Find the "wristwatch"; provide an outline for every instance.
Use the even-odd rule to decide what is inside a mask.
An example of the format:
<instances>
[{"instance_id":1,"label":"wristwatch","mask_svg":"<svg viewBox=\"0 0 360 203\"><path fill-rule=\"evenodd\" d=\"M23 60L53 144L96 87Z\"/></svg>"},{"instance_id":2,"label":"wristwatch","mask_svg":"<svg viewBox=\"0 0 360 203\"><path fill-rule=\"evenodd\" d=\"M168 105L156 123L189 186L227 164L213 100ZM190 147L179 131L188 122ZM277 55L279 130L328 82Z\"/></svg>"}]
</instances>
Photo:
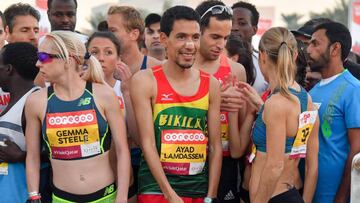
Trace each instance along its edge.
<instances>
[{"instance_id":1,"label":"wristwatch","mask_svg":"<svg viewBox=\"0 0 360 203\"><path fill-rule=\"evenodd\" d=\"M218 203L218 199L217 198L205 197L204 199L204 203Z\"/></svg>"}]
</instances>

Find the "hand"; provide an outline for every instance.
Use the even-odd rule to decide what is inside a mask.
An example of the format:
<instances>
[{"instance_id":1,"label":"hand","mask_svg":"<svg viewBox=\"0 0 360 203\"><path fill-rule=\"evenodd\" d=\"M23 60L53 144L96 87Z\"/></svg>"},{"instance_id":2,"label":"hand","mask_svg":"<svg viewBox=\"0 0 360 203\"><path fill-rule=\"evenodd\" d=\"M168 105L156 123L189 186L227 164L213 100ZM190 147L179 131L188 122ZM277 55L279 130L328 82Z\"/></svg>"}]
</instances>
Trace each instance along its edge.
<instances>
[{"instance_id":1,"label":"hand","mask_svg":"<svg viewBox=\"0 0 360 203\"><path fill-rule=\"evenodd\" d=\"M132 74L129 67L126 64L119 60L116 67L113 76L114 74L114 78L121 81L121 90L124 94L124 92L128 92L130 88L130 79L132 76Z\"/></svg>"},{"instance_id":2,"label":"hand","mask_svg":"<svg viewBox=\"0 0 360 203\"><path fill-rule=\"evenodd\" d=\"M5 161L3 162L8 162L12 163L17 162L23 162L25 161L26 153L19 148L15 143L9 140L5 140L5 142L4 142L6 146L0 146L0 160Z\"/></svg>"},{"instance_id":3,"label":"hand","mask_svg":"<svg viewBox=\"0 0 360 203\"><path fill-rule=\"evenodd\" d=\"M248 105L247 111L250 113L255 113L259 111L261 107L264 103L261 98L260 96L255 89L248 84L240 81L238 84L238 87L244 96L244 98L246 101Z\"/></svg>"},{"instance_id":4,"label":"hand","mask_svg":"<svg viewBox=\"0 0 360 203\"><path fill-rule=\"evenodd\" d=\"M168 201L170 203L184 203L184 201L176 194L169 196Z\"/></svg>"},{"instance_id":5,"label":"hand","mask_svg":"<svg viewBox=\"0 0 360 203\"><path fill-rule=\"evenodd\" d=\"M227 75L229 76L226 76L221 87L221 107L220 107L222 111L234 112L238 112L240 108L242 108L245 102L245 101L240 90L237 86L237 81L236 76L232 75Z\"/></svg>"}]
</instances>

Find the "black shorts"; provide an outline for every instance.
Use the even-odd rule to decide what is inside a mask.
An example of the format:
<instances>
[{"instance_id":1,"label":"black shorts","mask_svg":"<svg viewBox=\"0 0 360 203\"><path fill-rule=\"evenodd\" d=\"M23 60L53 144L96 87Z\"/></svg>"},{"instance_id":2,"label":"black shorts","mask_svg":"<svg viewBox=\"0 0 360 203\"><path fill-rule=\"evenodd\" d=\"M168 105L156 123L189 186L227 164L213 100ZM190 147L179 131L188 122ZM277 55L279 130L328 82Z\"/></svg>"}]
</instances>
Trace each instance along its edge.
<instances>
[{"instance_id":1,"label":"black shorts","mask_svg":"<svg viewBox=\"0 0 360 203\"><path fill-rule=\"evenodd\" d=\"M80 195L74 194L61 190L57 188L53 185L52 186L53 193L52 198L53 203L58 203L79 202L93 202L97 201L110 202L115 202L117 192L117 188L115 184L116 183L113 183L95 192L90 194Z\"/></svg>"},{"instance_id":2,"label":"black shorts","mask_svg":"<svg viewBox=\"0 0 360 203\"><path fill-rule=\"evenodd\" d=\"M304 201L298 191L295 187L292 187L292 188L285 192L279 194L273 197L269 200L269 203L304 203Z\"/></svg>"},{"instance_id":3,"label":"black shorts","mask_svg":"<svg viewBox=\"0 0 360 203\"><path fill-rule=\"evenodd\" d=\"M230 157L223 157L222 167L220 180L218 190L218 197L219 202L230 203L239 203L240 200L238 191L237 187L238 183L238 159L234 159Z\"/></svg>"}]
</instances>

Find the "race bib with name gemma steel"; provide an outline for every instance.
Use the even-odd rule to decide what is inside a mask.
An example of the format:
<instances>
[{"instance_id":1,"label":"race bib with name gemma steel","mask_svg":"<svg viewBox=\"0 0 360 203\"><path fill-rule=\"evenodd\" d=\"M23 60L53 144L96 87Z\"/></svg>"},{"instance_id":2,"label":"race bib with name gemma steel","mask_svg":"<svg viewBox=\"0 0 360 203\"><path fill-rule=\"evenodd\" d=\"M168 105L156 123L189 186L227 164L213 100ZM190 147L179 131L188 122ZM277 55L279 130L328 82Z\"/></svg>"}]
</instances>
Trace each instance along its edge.
<instances>
[{"instance_id":1,"label":"race bib with name gemma steel","mask_svg":"<svg viewBox=\"0 0 360 203\"><path fill-rule=\"evenodd\" d=\"M51 113L47 114L47 118L46 122L47 128L46 133L48 138L49 144L51 148L52 158L57 159L72 159L86 157L98 154L101 152L100 145L100 138L99 134L97 121L96 114L95 110L86 110L82 111L71 112L61 113Z\"/></svg>"},{"instance_id":2,"label":"race bib with name gemma steel","mask_svg":"<svg viewBox=\"0 0 360 203\"><path fill-rule=\"evenodd\" d=\"M302 113L301 113L299 117L299 126L297 134L294 141L292 149L290 154L290 158L302 158L306 157L307 143L307 142L317 118L317 111L306 111Z\"/></svg>"},{"instance_id":3,"label":"race bib with name gemma steel","mask_svg":"<svg viewBox=\"0 0 360 203\"><path fill-rule=\"evenodd\" d=\"M205 165L207 153L207 145L208 139L201 130L190 130L163 130L161 136L161 149L160 160L164 171L169 174L182 175L195 175L201 173L203 170Z\"/></svg>"}]
</instances>

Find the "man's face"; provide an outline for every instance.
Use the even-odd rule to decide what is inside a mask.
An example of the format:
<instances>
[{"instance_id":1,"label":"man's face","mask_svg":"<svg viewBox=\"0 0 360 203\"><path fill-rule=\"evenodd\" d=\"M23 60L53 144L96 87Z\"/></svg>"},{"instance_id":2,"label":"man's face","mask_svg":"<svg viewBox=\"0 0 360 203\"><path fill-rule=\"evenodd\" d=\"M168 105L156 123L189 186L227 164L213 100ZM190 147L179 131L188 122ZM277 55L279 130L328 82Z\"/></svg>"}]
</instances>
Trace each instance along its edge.
<instances>
[{"instance_id":1,"label":"man's face","mask_svg":"<svg viewBox=\"0 0 360 203\"><path fill-rule=\"evenodd\" d=\"M28 42L37 47L38 43L39 33L39 24L36 18L30 15L22 16L16 16L14 19L13 25L13 29L11 33L9 32L9 28L7 27L6 29L8 34L7 39L8 43L21 42Z\"/></svg>"},{"instance_id":2,"label":"man's face","mask_svg":"<svg viewBox=\"0 0 360 203\"><path fill-rule=\"evenodd\" d=\"M312 71L319 71L323 69L324 68L326 68L329 63L330 59L330 48L329 43L330 43L325 33L325 29L320 29L313 34L309 46L307 47L307 51L309 58L309 64Z\"/></svg>"},{"instance_id":3,"label":"man's face","mask_svg":"<svg viewBox=\"0 0 360 203\"><path fill-rule=\"evenodd\" d=\"M191 68L194 63L197 50L200 45L200 27L197 21L181 20L176 20L173 25L172 31L168 37L163 33L161 33L161 39L165 46L167 51L168 61L172 61L176 63L180 67L184 69Z\"/></svg>"},{"instance_id":4,"label":"man's face","mask_svg":"<svg viewBox=\"0 0 360 203\"><path fill-rule=\"evenodd\" d=\"M201 36L200 45L200 52L203 57L209 60L216 60L219 58L220 54L222 54L228 38L231 32L232 22L231 20L218 20L214 17L210 17L208 27L204 28L204 29Z\"/></svg>"},{"instance_id":5,"label":"man's face","mask_svg":"<svg viewBox=\"0 0 360 203\"><path fill-rule=\"evenodd\" d=\"M160 22L156 22L158 23L154 23L145 28L145 44L147 49L151 50L155 49L159 49L163 48L162 44L160 42Z\"/></svg>"},{"instance_id":6,"label":"man's face","mask_svg":"<svg viewBox=\"0 0 360 203\"><path fill-rule=\"evenodd\" d=\"M76 22L76 6L74 1L72 0L53 0L49 10L48 11L48 17L51 25L51 29L52 31L57 30L66 30L73 31L75 30Z\"/></svg>"},{"instance_id":7,"label":"man's face","mask_svg":"<svg viewBox=\"0 0 360 203\"><path fill-rule=\"evenodd\" d=\"M239 36L244 40L251 43L252 37L256 34L257 30L257 25L255 26L252 25L251 22L252 13L248 9L242 8L234 8L233 11L233 16L232 33L235 35Z\"/></svg>"},{"instance_id":8,"label":"man's face","mask_svg":"<svg viewBox=\"0 0 360 203\"><path fill-rule=\"evenodd\" d=\"M2 20L0 17L0 50L4 45L6 37L6 34L4 29L4 25Z\"/></svg>"},{"instance_id":9,"label":"man's face","mask_svg":"<svg viewBox=\"0 0 360 203\"><path fill-rule=\"evenodd\" d=\"M107 19L108 27L109 31L114 33L116 37L120 40L123 45L124 48L127 47L127 42L129 39L129 32L128 32L124 22L123 18L121 14L111 14L113 15L108 15Z\"/></svg>"}]
</instances>

